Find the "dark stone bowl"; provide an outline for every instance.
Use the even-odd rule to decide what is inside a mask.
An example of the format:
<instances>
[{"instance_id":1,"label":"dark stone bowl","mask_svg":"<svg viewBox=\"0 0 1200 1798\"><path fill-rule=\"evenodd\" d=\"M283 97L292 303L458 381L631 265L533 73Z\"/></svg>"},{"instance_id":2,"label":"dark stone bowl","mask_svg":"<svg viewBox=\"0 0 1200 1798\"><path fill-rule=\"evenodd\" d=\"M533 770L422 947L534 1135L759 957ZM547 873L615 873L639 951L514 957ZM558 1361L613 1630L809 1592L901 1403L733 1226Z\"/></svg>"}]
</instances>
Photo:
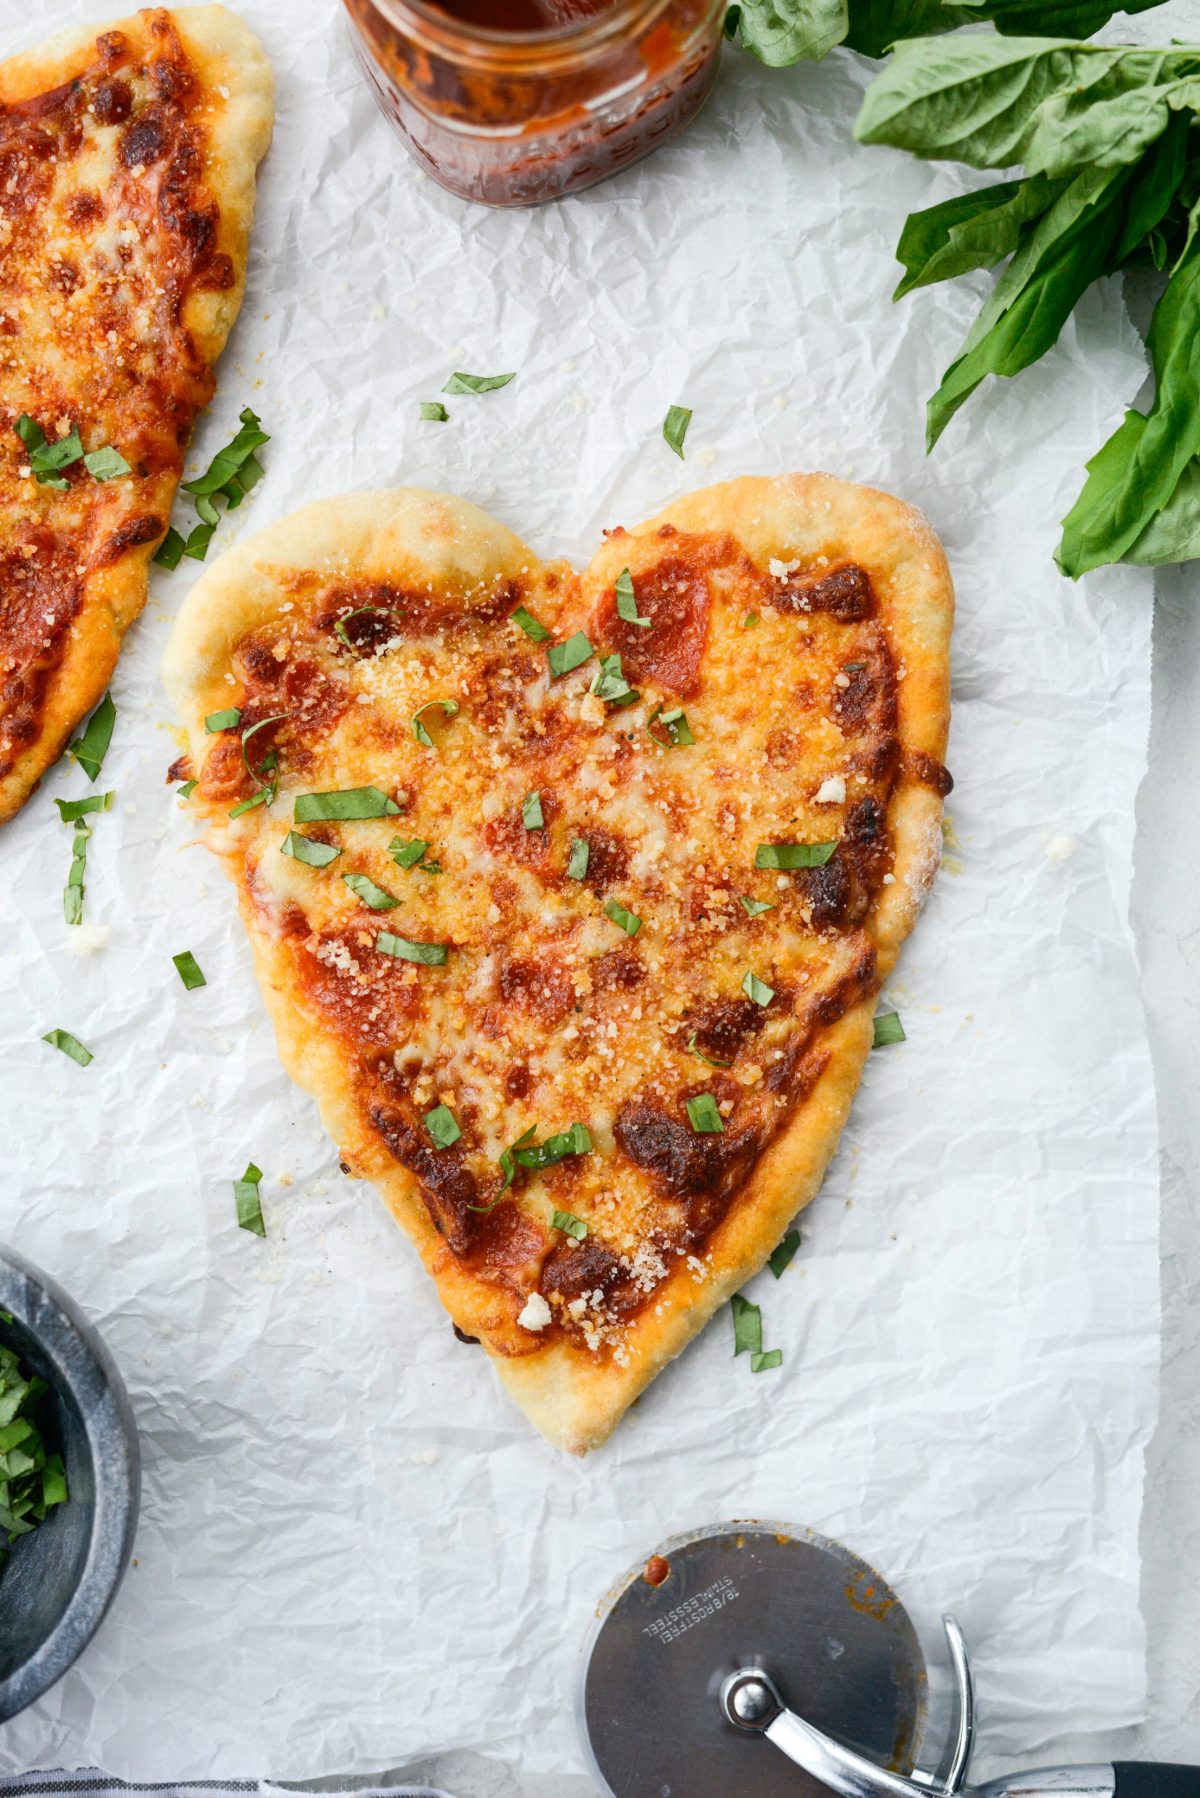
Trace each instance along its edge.
<instances>
[{"instance_id":1,"label":"dark stone bowl","mask_svg":"<svg viewBox=\"0 0 1200 1798\"><path fill-rule=\"evenodd\" d=\"M135 1422L120 1374L98 1334L57 1284L10 1249L0 1245L0 1313L11 1314L12 1323L0 1321L0 1341L16 1350L26 1367L44 1377L52 1387L55 1448L64 1455L70 1497L29 1534L17 1538L0 1573L0 1723L16 1714L46 1691L76 1659L104 1617L129 1562L139 1509L140 1457Z\"/></svg>"}]
</instances>

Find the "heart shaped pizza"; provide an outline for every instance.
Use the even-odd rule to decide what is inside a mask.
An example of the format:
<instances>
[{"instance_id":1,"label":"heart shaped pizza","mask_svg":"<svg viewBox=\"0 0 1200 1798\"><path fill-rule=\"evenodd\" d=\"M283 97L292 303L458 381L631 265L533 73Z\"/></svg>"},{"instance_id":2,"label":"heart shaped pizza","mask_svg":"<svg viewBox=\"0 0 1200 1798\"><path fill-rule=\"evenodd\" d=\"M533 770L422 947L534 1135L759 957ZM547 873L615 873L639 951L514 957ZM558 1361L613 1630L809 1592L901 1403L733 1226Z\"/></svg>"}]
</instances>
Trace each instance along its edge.
<instances>
[{"instance_id":1,"label":"heart shaped pizza","mask_svg":"<svg viewBox=\"0 0 1200 1798\"><path fill-rule=\"evenodd\" d=\"M637 1394L761 1265L822 1181L872 1044L874 999L928 891L939 860L953 598L943 551L923 516L887 494L816 475L744 479L691 494L637 529L613 529L585 574L540 558L503 526L463 500L411 488L322 501L236 545L193 587L169 645L163 678L187 730L191 799L235 884L286 1069L314 1096L349 1168L375 1182L421 1254L460 1336L479 1340L514 1398L551 1441L580 1454L603 1441Z\"/></svg>"}]
</instances>

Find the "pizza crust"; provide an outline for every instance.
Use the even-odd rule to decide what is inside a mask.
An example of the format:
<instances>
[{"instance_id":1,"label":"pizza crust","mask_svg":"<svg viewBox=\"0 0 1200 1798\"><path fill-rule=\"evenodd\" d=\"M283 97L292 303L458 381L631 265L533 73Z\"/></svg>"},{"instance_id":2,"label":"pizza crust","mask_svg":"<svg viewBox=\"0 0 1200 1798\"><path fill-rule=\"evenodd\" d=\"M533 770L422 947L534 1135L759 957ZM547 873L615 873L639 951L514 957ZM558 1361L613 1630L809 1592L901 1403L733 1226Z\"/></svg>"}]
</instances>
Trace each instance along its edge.
<instances>
[{"instance_id":1,"label":"pizza crust","mask_svg":"<svg viewBox=\"0 0 1200 1798\"><path fill-rule=\"evenodd\" d=\"M255 199L255 172L270 142L273 122L273 77L261 44L245 24L224 5L216 4L167 9L195 71L221 115L208 139L204 175L220 207L217 248L231 259L234 282L223 291L192 289L184 303L183 320L206 364L216 362L242 304ZM43 774L58 759L74 729L102 698L116 665L123 636L145 607L150 566L156 541L128 547L112 564L92 571L62 657L46 687L39 734L0 781L0 823L22 808ZM71 80L95 61L97 36L119 30L134 40L145 34L145 13L65 31L47 42L0 63L0 104L7 105L45 93ZM178 480L162 476L153 494L139 494L137 511L151 502L164 519L170 515Z\"/></svg>"},{"instance_id":2,"label":"pizza crust","mask_svg":"<svg viewBox=\"0 0 1200 1798\"><path fill-rule=\"evenodd\" d=\"M753 556L851 558L868 571L879 599L878 615L899 668L899 734L905 755L887 813L895 852L893 881L879 889L864 924L877 964L849 1008L821 1034L826 1063L804 1101L759 1159L747 1184L706 1244L702 1279L686 1259L678 1261L631 1327L628 1364L582 1350L565 1337L503 1353L485 1342L500 1380L548 1440L577 1455L601 1445L629 1405L767 1259L796 1213L814 1198L845 1123L872 1041L876 996L930 889L940 859L942 795L917 758L944 759L949 722L949 650L954 595L943 551L924 516L889 495L818 474L736 480L689 495L623 538L606 543L582 578L584 596L604 588L630 559L630 539L654 536L666 524L681 530L731 533ZM277 616L282 572L297 567L362 579L417 578L467 586L484 574L538 567L536 555L496 521L462 500L409 488L322 501L236 545L192 588L162 667L167 692L184 724L197 772L206 754L204 716L229 703L225 676L232 646L258 623ZM455 1261L433 1224L414 1178L393 1159L362 1116L342 1052L306 1022L290 997L290 966L283 944L262 929L253 904L239 884L239 898L284 1067L317 1101L323 1121L352 1171L373 1181L420 1253L453 1320L470 1335L481 1329L478 1283ZM239 832L216 821L207 838L237 878Z\"/></svg>"}]
</instances>

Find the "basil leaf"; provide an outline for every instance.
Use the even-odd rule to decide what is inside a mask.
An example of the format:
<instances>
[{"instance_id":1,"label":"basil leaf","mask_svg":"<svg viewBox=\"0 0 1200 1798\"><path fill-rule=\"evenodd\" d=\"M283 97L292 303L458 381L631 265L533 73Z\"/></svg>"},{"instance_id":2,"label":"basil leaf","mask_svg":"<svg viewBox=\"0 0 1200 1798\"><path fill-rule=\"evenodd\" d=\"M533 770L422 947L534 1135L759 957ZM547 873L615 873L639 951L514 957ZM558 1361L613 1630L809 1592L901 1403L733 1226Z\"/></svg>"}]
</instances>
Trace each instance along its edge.
<instances>
[{"instance_id":1,"label":"basil leaf","mask_svg":"<svg viewBox=\"0 0 1200 1798\"><path fill-rule=\"evenodd\" d=\"M186 990L193 990L203 987L208 983L191 951L185 951L173 956L172 960Z\"/></svg>"},{"instance_id":2,"label":"basil leaf","mask_svg":"<svg viewBox=\"0 0 1200 1798\"><path fill-rule=\"evenodd\" d=\"M877 59L885 55L900 39L939 34L955 28L971 18L962 7L943 4L943 0L853 0L850 9L849 31L843 41L846 47ZM984 1L983 13L991 11Z\"/></svg>"},{"instance_id":3,"label":"basil leaf","mask_svg":"<svg viewBox=\"0 0 1200 1798\"><path fill-rule=\"evenodd\" d=\"M751 1353L751 1373L755 1374L777 1368L782 1364L783 1356L781 1349L774 1349L770 1351Z\"/></svg>"},{"instance_id":4,"label":"basil leaf","mask_svg":"<svg viewBox=\"0 0 1200 1798\"><path fill-rule=\"evenodd\" d=\"M213 734L230 729L236 729L240 724L242 715L241 708L232 707L207 715L204 720L205 729L209 734Z\"/></svg>"},{"instance_id":5,"label":"basil leaf","mask_svg":"<svg viewBox=\"0 0 1200 1798\"><path fill-rule=\"evenodd\" d=\"M848 0L741 0L739 25L742 44L763 62L771 67L785 67L800 61L819 61L845 38L849 22Z\"/></svg>"},{"instance_id":6,"label":"basil leaf","mask_svg":"<svg viewBox=\"0 0 1200 1798\"><path fill-rule=\"evenodd\" d=\"M539 642L548 640L553 633L522 605L517 608L510 616L510 622L516 623L531 641Z\"/></svg>"},{"instance_id":7,"label":"basil leaf","mask_svg":"<svg viewBox=\"0 0 1200 1798\"><path fill-rule=\"evenodd\" d=\"M39 484L45 484L64 491L70 484L56 472L77 462L83 457L83 448L77 429L72 425L66 436L52 443L47 440L43 428L27 414L22 414L15 423L14 430L28 451L30 470Z\"/></svg>"},{"instance_id":8,"label":"basil leaf","mask_svg":"<svg viewBox=\"0 0 1200 1798\"><path fill-rule=\"evenodd\" d=\"M739 901L749 918L753 918L761 915L765 912L775 909L775 905L745 896L739 896Z\"/></svg>"},{"instance_id":9,"label":"basil leaf","mask_svg":"<svg viewBox=\"0 0 1200 1798\"><path fill-rule=\"evenodd\" d=\"M8 1556L5 1544L33 1530L53 1506L67 1501L68 1490L61 1456L47 1453L41 1426L50 1391L47 1380L26 1373L15 1349L0 1345L0 1567ZM12 1314L0 1311L0 1323L13 1324Z\"/></svg>"},{"instance_id":10,"label":"basil leaf","mask_svg":"<svg viewBox=\"0 0 1200 1798\"><path fill-rule=\"evenodd\" d=\"M1130 15L1148 10L1162 0L1120 0L1116 5L1101 0L1026 0L959 0L958 12L966 23L989 18L1001 33L1029 32L1036 36L1090 37L1119 12ZM916 35L906 31L905 36Z\"/></svg>"},{"instance_id":11,"label":"basil leaf","mask_svg":"<svg viewBox=\"0 0 1200 1798\"><path fill-rule=\"evenodd\" d=\"M692 1130L698 1134L724 1133L724 1125L715 1099L711 1093L703 1093L687 1098L685 1105Z\"/></svg>"},{"instance_id":12,"label":"basil leaf","mask_svg":"<svg viewBox=\"0 0 1200 1798\"><path fill-rule=\"evenodd\" d=\"M537 1124L531 1126L506 1149L499 1156L499 1165L505 1176L503 1184L495 1202L509 1189L515 1176L516 1165L513 1158L515 1151L530 1143L536 1136ZM494 1208L494 1204L486 1207L468 1207L473 1210L488 1211Z\"/></svg>"},{"instance_id":13,"label":"basil leaf","mask_svg":"<svg viewBox=\"0 0 1200 1798\"><path fill-rule=\"evenodd\" d=\"M481 376L455 371L443 387L442 392L449 394L478 394L502 388L511 382L515 377L515 371L497 376Z\"/></svg>"},{"instance_id":14,"label":"basil leaf","mask_svg":"<svg viewBox=\"0 0 1200 1798\"><path fill-rule=\"evenodd\" d=\"M687 1050L711 1068L722 1069L732 1066L732 1061L713 1058L704 1053L697 1045L697 1034L694 1030L688 1039Z\"/></svg>"},{"instance_id":15,"label":"basil leaf","mask_svg":"<svg viewBox=\"0 0 1200 1798\"><path fill-rule=\"evenodd\" d=\"M262 429L260 420L248 406L240 412L241 428L230 442L215 455L204 474L181 484L184 491L200 498L222 495L232 510L261 476L262 471L253 453L271 439ZM198 506L202 519L206 515Z\"/></svg>"},{"instance_id":16,"label":"basil leaf","mask_svg":"<svg viewBox=\"0 0 1200 1798\"><path fill-rule=\"evenodd\" d=\"M439 862L426 860L425 855L430 846L429 842L415 838L406 842L397 835L388 846L388 853L400 868L410 869L415 865L428 874L436 874L442 872Z\"/></svg>"},{"instance_id":17,"label":"basil leaf","mask_svg":"<svg viewBox=\"0 0 1200 1798\"><path fill-rule=\"evenodd\" d=\"M72 857L67 881L63 894L64 919L69 926L82 924L83 912L84 884L87 845L91 833L89 828L82 818L77 818L72 838Z\"/></svg>"},{"instance_id":18,"label":"basil leaf","mask_svg":"<svg viewBox=\"0 0 1200 1798\"><path fill-rule=\"evenodd\" d=\"M734 1294L730 1301L734 1327L734 1357L749 1351L752 1355L762 1351L762 1331L760 1307L743 1298L740 1294Z\"/></svg>"},{"instance_id":19,"label":"basil leaf","mask_svg":"<svg viewBox=\"0 0 1200 1798\"><path fill-rule=\"evenodd\" d=\"M53 1029L43 1035L42 1040L64 1053L82 1067L86 1067L94 1058L91 1052L86 1049L71 1032L60 1029Z\"/></svg>"},{"instance_id":20,"label":"basil leaf","mask_svg":"<svg viewBox=\"0 0 1200 1798\"><path fill-rule=\"evenodd\" d=\"M613 707L619 708L636 702L641 694L624 679L621 668L621 654L615 653L601 659L600 667L591 688L591 693Z\"/></svg>"},{"instance_id":21,"label":"basil leaf","mask_svg":"<svg viewBox=\"0 0 1200 1798\"><path fill-rule=\"evenodd\" d=\"M540 1170L571 1157L591 1152L593 1147L590 1133L584 1124L575 1122L566 1131L550 1136L542 1144L533 1143L528 1146L514 1145L511 1151L514 1161L527 1169Z\"/></svg>"},{"instance_id":22,"label":"basil leaf","mask_svg":"<svg viewBox=\"0 0 1200 1798\"><path fill-rule=\"evenodd\" d=\"M775 990L756 976L753 972L748 970L742 984L742 991L755 1003L764 1008L768 1006L775 995Z\"/></svg>"},{"instance_id":23,"label":"basil leaf","mask_svg":"<svg viewBox=\"0 0 1200 1798\"><path fill-rule=\"evenodd\" d=\"M82 458L87 469L96 480L106 481L126 475L131 472L131 466L117 450L111 446L104 446L94 451L85 453Z\"/></svg>"},{"instance_id":24,"label":"basil leaf","mask_svg":"<svg viewBox=\"0 0 1200 1798\"><path fill-rule=\"evenodd\" d=\"M413 941L382 930L377 937L375 945L378 952L413 963L429 966L441 966L447 963L448 945Z\"/></svg>"},{"instance_id":25,"label":"basil leaf","mask_svg":"<svg viewBox=\"0 0 1200 1798\"><path fill-rule=\"evenodd\" d=\"M271 797L268 803L273 800L276 783L263 783L259 777L265 772L272 772L277 768L278 762L277 751L269 750L256 772L247 755L247 742L261 730L286 718L288 714L278 714L261 720L241 732L241 755L244 767L258 786L271 784Z\"/></svg>"},{"instance_id":26,"label":"basil leaf","mask_svg":"<svg viewBox=\"0 0 1200 1798\"><path fill-rule=\"evenodd\" d=\"M684 711L678 707L665 711L659 705L650 716L646 728L649 735L660 747L689 746L695 742ZM668 733L666 742L655 734L656 722Z\"/></svg>"},{"instance_id":27,"label":"basil leaf","mask_svg":"<svg viewBox=\"0 0 1200 1798\"><path fill-rule=\"evenodd\" d=\"M582 1241L588 1236L588 1224L572 1213L555 1209L552 1214L551 1222L552 1228L559 1230L576 1240Z\"/></svg>"},{"instance_id":28,"label":"basil leaf","mask_svg":"<svg viewBox=\"0 0 1200 1798\"><path fill-rule=\"evenodd\" d=\"M1131 413L1088 466L1088 480L1066 519L1057 557L1062 571L1073 578L1121 556L1132 547L1173 498L1187 470L1200 451L1200 239L1172 275L1156 307L1148 338L1156 383L1155 403L1147 416Z\"/></svg>"},{"instance_id":29,"label":"basil leaf","mask_svg":"<svg viewBox=\"0 0 1200 1798\"><path fill-rule=\"evenodd\" d=\"M445 1148L451 1146L461 1138L461 1129L451 1109L443 1103L425 1114L424 1120L428 1133L438 1148Z\"/></svg>"},{"instance_id":30,"label":"basil leaf","mask_svg":"<svg viewBox=\"0 0 1200 1798\"><path fill-rule=\"evenodd\" d=\"M609 899L604 908L606 916L625 931L631 937L636 936L642 925L642 920L624 907L615 899Z\"/></svg>"},{"instance_id":31,"label":"basil leaf","mask_svg":"<svg viewBox=\"0 0 1200 1798\"><path fill-rule=\"evenodd\" d=\"M1125 552L1123 560L1135 564L1154 566L1200 558L1200 459L1194 458L1186 467L1174 492L1166 504L1151 520L1136 540Z\"/></svg>"},{"instance_id":32,"label":"basil leaf","mask_svg":"<svg viewBox=\"0 0 1200 1798\"><path fill-rule=\"evenodd\" d=\"M83 733L69 745L69 751L91 782L96 780L111 741L116 715L116 708L110 693L106 693L92 714Z\"/></svg>"},{"instance_id":33,"label":"basil leaf","mask_svg":"<svg viewBox=\"0 0 1200 1798\"><path fill-rule=\"evenodd\" d=\"M522 804L522 817L525 829L529 831L544 828L545 822L541 803L540 792L534 791L527 795Z\"/></svg>"},{"instance_id":34,"label":"basil leaf","mask_svg":"<svg viewBox=\"0 0 1200 1798\"><path fill-rule=\"evenodd\" d=\"M802 868L823 867L831 859L837 848L837 842L814 843L776 842L757 845L754 864L756 868L788 871Z\"/></svg>"},{"instance_id":35,"label":"basil leaf","mask_svg":"<svg viewBox=\"0 0 1200 1798\"><path fill-rule=\"evenodd\" d=\"M115 796L114 790L105 793L92 795L79 800L69 801L56 798L54 802L59 810L60 818L63 822L73 822L86 815L110 810Z\"/></svg>"},{"instance_id":36,"label":"basil leaf","mask_svg":"<svg viewBox=\"0 0 1200 1798\"><path fill-rule=\"evenodd\" d=\"M452 719L460 709L458 703L453 700L435 699L423 704L413 716L411 724L413 738L420 744L433 749L438 747L433 738L421 721L424 713L440 706L446 720Z\"/></svg>"},{"instance_id":37,"label":"basil leaf","mask_svg":"<svg viewBox=\"0 0 1200 1798\"><path fill-rule=\"evenodd\" d=\"M1039 175L1018 181L1004 182L954 198L908 216L895 253L907 272L892 294L896 301L912 290L967 272L993 266L1016 251L1022 227L1043 214L1063 190L1067 181Z\"/></svg>"},{"instance_id":38,"label":"basil leaf","mask_svg":"<svg viewBox=\"0 0 1200 1798\"><path fill-rule=\"evenodd\" d=\"M187 799L199 784L197 780L193 778L182 783L177 790L177 798L182 799Z\"/></svg>"},{"instance_id":39,"label":"basil leaf","mask_svg":"<svg viewBox=\"0 0 1200 1798\"><path fill-rule=\"evenodd\" d=\"M578 631L564 642L549 645L547 651L549 672L551 680L559 678L587 662L595 651L583 631Z\"/></svg>"},{"instance_id":40,"label":"basil leaf","mask_svg":"<svg viewBox=\"0 0 1200 1798\"><path fill-rule=\"evenodd\" d=\"M366 905L372 910L381 911L395 908L399 903L398 898L381 888L365 874L355 873L343 873L342 878L349 889Z\"/></svg>"},{"instance_id":41,"label":"basil leaf","mask_svg":"<svg viewBox=\"0 0 1200 1798\"><path fill-rule=\"evenodd\" d=\"M768 1259L768 1265L773 1275L779 1280L793 1260L801 1243L801 1235L797 1229L790 1229Z\"/></svg>"},{"instance_id":42,"label":"basil leaf","mask_svg":"<svg viewBox=\"0 0 1200 1798\"><path fill-rule=\"evenodd\" d=\"M577 881L583 881L587 876L590 852L590 846L587 840L579 838L572 838L569 858L566 872L568 877Z\"/></svg>"},{"instance_id":43,"label":"basil leaf","mask_svg":"<svg viewBox=\"0 0 1200 1798\"><path fill-rule=\"evenodd\" d=\"M239 1227L265 1238L266 1232L260 1201L259 1184L263 1176L261 1170L251 1161L240 1180L233 1182L237 1221Z\"/></svg>"},{"instance_id":44,"label":"basil leaf","mask_svg":"<svg viewBox=\"0 0 1200 1798\"><path fill-rule=\"evenodd\" d=\"M250 796L239 803L229 810L228 815L230 819L234 819L261 805L269 805L275 796L274 786L260 788Z\"/></svg>"},{"instance_id":45,"label":"basil leaf","mask_svg":"<svg viewBox=\"0 0 1200 1798\"><path fill-rule=\"evenodd\" d=\"M677 405L671 405L668 410L663 426L663 436L668 445L680 459L684 459L683 445L692 416L691 410Z\"/></svg>"},{"instance_id":46,"label":"basil leaf","mask_svg":"<svg viewBox=\"0 0 1200 1798\"><path fill-rule=\"evenodd\" d=\"M364 606L352 609L334 623L334 634L346 647L353 650L357 647L348 633L347 626L355 618L366 615L388 616L382 607Z\"/></svg>"},{"instance_id":47,"label":"basil leaf","mask_svg":"<svg viewBox=\"0 0 1200 1798\"><path fill-rule=\"evenodd\" d=\"M898 1013L892 1012L878 1015L874 1020L873 1047L877 1048L906 1040L905 1033Z\"/></svg>"},{"instance_id":48,"label":"basil leaf","mask_svg":"<svg viewBox=\"0 0 1200 1798\"><path fill-rule=\"evenodd\" d=\"M194 527L186 539L181 554L192 559L204 560L216 526L215 519L212 523L202 522Z\"/></svg>"},{"instance_id":49,"label":"basil leaf","mask_svg":"<svg viewBox=\"0 0 1200 1798\"><path fill-rule=\"evenodd\" d=\"M432 422L447 422L450 414L440 401L421 401L419 408L419 414L421 421Z\"/></svg>"},{"instance_id":50,"label":"basil leaf","mask_svg":"<svg viewBox=\"0 0 1200 1798\"><path fill-rule=\"evenodd\" d=\"M751 611L746 613L742 621L742 629L756 629L760 622L760 618L757 612Z\"/></svg>"},{"instance_id":51,"label":"basil leaf","mask_svg":"<svg viewBox=\"0 0 1200 1798\"><path fill-rule=\"evenodd\" d=\"M307 837L292 830L281 843L281 853L313 868L323 868L329 865L342 854L342 848Z\"/></svg>"},{"instance_id":52,"label":"basil leaf","mask_svg":"<svg viewBox=\"0 0 1200 1798\"><path fill-rule=\"evenodd\" d=\"M185 539L173 526L169 526L162 540L151 558L153 562L170 570L177 568L185 550Z\"/></svg>"},{"instance_id":53,"label":"basil leaf","mask_svg":"<svg viewBox=\"0 0 1200 1798\"><path fill-rule=\"evenodd\" d=\"M630 570L627 566L618 577L615 586L616 614L626 622L644 628L650 628L652 619L638 615L636 597Z\"/></svg>"},{"instance_id":54,"label":"basil leaf","mask_svg":"<svg viewBox=\"0 0 1200 1798\"><path fill-rule=\"evenodd\" d=\"M365 787L297 795L294 805L294 820L298 822L365 820L397 815L402 808L376 786Z\"/></svg>"}]
</instances>

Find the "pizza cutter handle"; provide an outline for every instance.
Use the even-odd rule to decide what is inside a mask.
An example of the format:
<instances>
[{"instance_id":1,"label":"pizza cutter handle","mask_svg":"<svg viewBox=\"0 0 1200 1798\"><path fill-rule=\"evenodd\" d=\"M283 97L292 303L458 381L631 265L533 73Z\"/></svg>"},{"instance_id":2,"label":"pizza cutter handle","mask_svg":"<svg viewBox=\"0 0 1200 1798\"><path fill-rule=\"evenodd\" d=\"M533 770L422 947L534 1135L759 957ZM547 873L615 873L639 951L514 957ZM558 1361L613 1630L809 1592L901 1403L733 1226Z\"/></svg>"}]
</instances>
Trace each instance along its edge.
<instances>
[{"instance_id":1,"label":"pizza cutter handle","mask_svg":"<svg viewBox=\"0 0 1200 1798\"><path fill-rule=\"evenodd\" d=\"M1200 1798L1200 1768L1195 1767L1144 1762L1114 1762L1115 1786L1115 1798Z\"/></svg>"}]
</instances>

